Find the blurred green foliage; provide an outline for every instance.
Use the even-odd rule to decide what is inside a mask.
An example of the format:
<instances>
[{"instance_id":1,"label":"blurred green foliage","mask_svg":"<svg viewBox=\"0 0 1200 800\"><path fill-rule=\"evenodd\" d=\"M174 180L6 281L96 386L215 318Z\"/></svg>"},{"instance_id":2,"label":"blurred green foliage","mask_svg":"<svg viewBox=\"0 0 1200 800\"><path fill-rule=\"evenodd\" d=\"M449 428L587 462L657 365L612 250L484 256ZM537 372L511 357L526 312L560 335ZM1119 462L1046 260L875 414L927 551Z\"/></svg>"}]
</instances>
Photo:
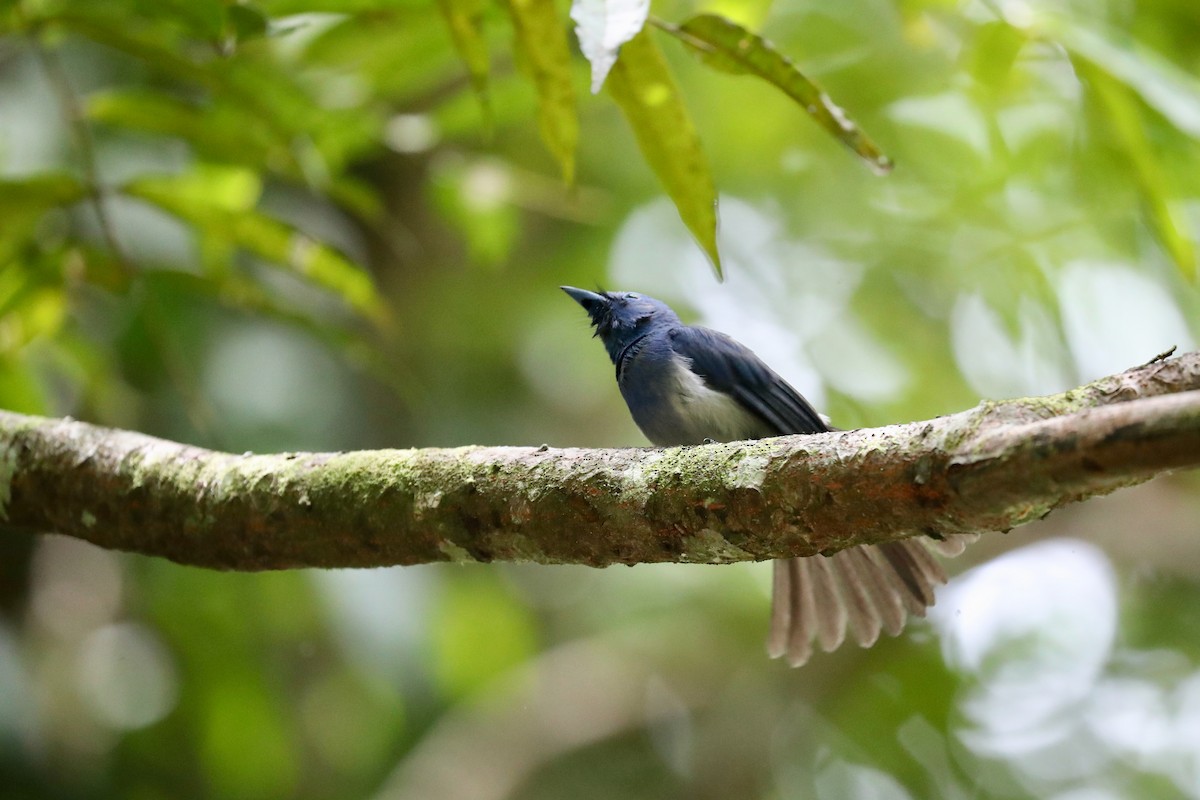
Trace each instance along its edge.
<instances>
[{"instance_id":1,"label":"blurred green foliage","mask_svg":"<svg viewBox=\"0 0 1200 800\"><path fill-rule=\"evenodd\" d=\"M476 444L641 445L585 320L556 286L601 284L662 295L685 315L743 338L845 427L924 418L992 397L1055 392L1200 336L1196 246L1200 207L1200 10L1192 0L1065 2L901 0L662 2L606 91L593 96L565 3L392 0L107 0L0 1L0 408L80 418L233 451ZM1023 546L955 580L930 623L866 652L839 651L792 672L764 657L767 570L760 565L595 570L507 565L228 576L99 551L71 540L0 537L0 797L14 797L887 797L1200 797L1199 501L1195 476L1179 476L1074 509L1006 537L988 536L966 557L972 564ZM836 139L845 112L896 167L880 178ZM712 70L715 54L746 42L739 75ZM792 101L819 86L830 99L812 112Z\"/></svg>"}]
</instances>

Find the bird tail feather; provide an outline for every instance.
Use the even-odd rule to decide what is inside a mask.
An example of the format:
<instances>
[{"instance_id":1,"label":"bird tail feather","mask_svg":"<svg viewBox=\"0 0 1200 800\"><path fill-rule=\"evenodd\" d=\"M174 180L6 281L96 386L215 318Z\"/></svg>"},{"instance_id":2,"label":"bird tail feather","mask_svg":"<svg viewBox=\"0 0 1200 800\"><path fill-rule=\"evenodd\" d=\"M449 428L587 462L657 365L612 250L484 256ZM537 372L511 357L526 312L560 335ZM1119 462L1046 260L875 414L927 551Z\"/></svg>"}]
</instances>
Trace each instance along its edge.
<instances>
[{"instance_id":1,"label":"bird tail feather","mask_svg":"<svg viewBox=\"0 0 1200 800\"><path fill-rule=\"evenodd\" d=\"M935 587L946 582L946 572L934 555L958 556L975 535L952 535L941 541L923 538L913 538L876 545L866 545L840 551L831 556L786 559L774 561L772 612L767 647L771 658L785 657L790 666L800 666L810 658L815 644L827 653L842 645L848 631L861 647L870 647L883 631L892 637L900 634L909 615L923 617L934 601Z\"/></svg>"}]
</instances>

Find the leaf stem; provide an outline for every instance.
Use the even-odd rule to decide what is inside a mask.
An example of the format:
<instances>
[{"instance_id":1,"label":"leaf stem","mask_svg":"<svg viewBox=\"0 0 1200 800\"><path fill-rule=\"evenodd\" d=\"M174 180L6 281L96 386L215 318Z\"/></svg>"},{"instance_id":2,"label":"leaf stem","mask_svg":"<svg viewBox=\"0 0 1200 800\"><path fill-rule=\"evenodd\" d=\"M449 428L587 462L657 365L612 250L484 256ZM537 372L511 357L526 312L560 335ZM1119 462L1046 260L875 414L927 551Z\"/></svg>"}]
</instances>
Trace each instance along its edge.
<instances>
[{"instance_id":1,"label":"leaf stem","mask_svg":"<svg viewBox=\"0 0 1200 800\"><path fill-rule=\"evenodd\" d=\"M108 208L108 191L100 178L95 149L95 142L91 129L86 120L77 94L72 86L65 68L57 52L48 48L39 40L37 30L30 36L36 56L58 100L63 118L72 135L83 173L83 181L91 201L103 239L114 256L119 267L127 278L132 276L135 270L117 235L116 227Z\"/></svg>"}]
</instances>

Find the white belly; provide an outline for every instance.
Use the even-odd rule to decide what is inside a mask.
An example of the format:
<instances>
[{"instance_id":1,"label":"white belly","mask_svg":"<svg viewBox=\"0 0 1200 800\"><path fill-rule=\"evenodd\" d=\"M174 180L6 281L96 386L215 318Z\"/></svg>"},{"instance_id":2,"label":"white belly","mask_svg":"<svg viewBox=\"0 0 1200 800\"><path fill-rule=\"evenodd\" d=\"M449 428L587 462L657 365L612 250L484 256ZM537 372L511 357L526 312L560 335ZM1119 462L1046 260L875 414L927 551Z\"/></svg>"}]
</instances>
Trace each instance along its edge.
<instances>
[{"instance_id":1,"label":"white belly","mask_svg":"<svg viewBox=\"0 0 1200 800\"><path fill-rule=\"evenodd\" d=\"M635 421L649 439L657 445L701 444L707 439L718 441L731 441L769 436L773 433L762 421L729 396L709 388L700 377L681 363L674 366L670 380L664 382L664 395L659 397L652 413L635 414Z\"/></svg>"}]
</instances>

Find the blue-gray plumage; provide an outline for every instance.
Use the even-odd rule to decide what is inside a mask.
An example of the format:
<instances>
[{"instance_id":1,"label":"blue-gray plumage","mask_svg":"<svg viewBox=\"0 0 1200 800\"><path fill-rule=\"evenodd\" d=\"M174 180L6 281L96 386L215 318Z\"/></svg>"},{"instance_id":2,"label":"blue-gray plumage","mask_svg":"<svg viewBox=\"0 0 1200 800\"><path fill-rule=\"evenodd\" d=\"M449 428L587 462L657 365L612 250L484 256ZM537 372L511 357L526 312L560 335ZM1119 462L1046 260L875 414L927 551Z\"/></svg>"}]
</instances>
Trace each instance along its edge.
<instances>
[{"instance_id":1,"label":"blue-gray plumage","mask_svg":"<svg viewBox=\"0 0 1200 800\"><path fill-rule=\"evenodd\" d=\"M663 446L702 444L706 440L733 441L799 433L817 433L831 430L804 397L746 347L725 334L702 327L685 325L665 303L633 292L595 292L564 286L563 290L586 310L615 367L618 386L636 424L653 444ZM933 588L946 580L945 573L922 540L911 539L843 550L830 557L794 558L775 562L771 626L767 649L772 657L786 656L790 664L801 665L810 657L814 638L826 652L841 645L848 627L861 646L873 644L882 630L894 636L901 631L908 613L922 616L934 599ZM930 540L928 546L947 556L961 552L966 538L955 536L941 543Z\"/></svg>"}]
</instances>

